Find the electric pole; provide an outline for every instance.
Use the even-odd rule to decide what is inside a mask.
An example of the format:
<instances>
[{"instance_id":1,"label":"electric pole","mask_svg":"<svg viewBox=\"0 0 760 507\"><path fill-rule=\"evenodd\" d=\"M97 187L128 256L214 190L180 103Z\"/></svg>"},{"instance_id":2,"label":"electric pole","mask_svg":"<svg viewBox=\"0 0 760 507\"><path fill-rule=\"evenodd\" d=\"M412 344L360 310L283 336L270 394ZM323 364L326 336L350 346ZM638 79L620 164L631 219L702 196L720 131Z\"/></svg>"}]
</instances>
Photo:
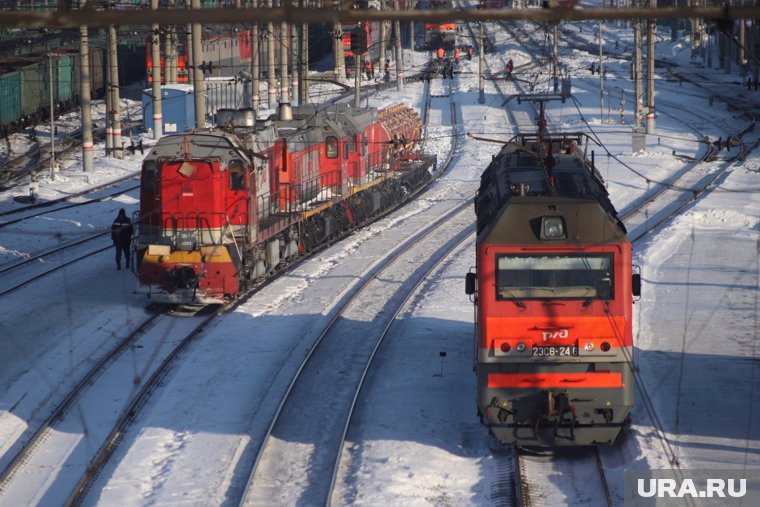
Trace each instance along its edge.
<instances>
[{"instance_id":1,"label":"electric pole","mask_svg":"<svg viewBox=\"0 0 760 507\"><path fill-rule=\"evenodd\" d=\"M400 21L396 19L394 28L396 33L396 68L397 90L400 91L404 89L404 75L403 68L404 64L403 57L403 50L401 44L401 40Z\"/></svg>"},{"instance_id":2,"label":"electric pole","mask_svg":"<svg viewBox=\"0 0 760 507\"><path fill-rule=\"evenodd\" d=\"M647 48L647 106L646 129L646 133L650 134L654 133L655 127L655 96L654 83L655 61L655 45L656 23L655 19L648 19ZM657 5L657 0L649 0L650 7L655 8Z\"/></svg>"},{"instance_id":3,"label":"electric pole","mask_svg":"<svg viewBox=\"0 0 760 507\"><path fill-rule=\"evenodd\" d=\"M602 39L603 31L603 25L601 21L599 21L599 62L598 69L600 88L600 123L603 123L604 115L604 80L603 57L603 37Z\"/></svg>"},{"instance_id":4,"label":"electric pole","mask_svg":"<svg viewBox=\"0 0 760 507\"><path fill-rule=\"evenodd\" d=\"M634 51L633 76L635 88L634 95L634 129L638 129L641 124L642 102L642 65L641 42L641 24L639 20L633 21L634 35Z\"/></svg>"},{"instance_id":5,"label":"electric pole","mask_svg":"<svg viewBox=\"0 0 760 507\"><path fill-rule=\"evenodd\" d=\"M195 124L196 128L204 128L206 123L205 112L205 83L203 71L200 67L200 61L203 55L202 42L202 23L192 23L192 50L194 59L193 66L193 88L194 92ZM191 7L195 10L201 10L201 0L192 0Z\"/></svg>"},{"instance_id":6,"label":"electric pole","mask_svg":"<svg viewBox=\"0 0 760 507\"><path fill-rule=\"evenodd\" d=\"M343 47L343 34L342 25L340 22L336 22L333 29L334 33L334 71L336 80L341 81L346 78L345 67L345 57ZM340 10L340 3L336 0L335 3L335 8Z\"/></svg>"},{"instance_id":7,"label":"electric pole","mask_svg":"<svg viewBox=\"0 0 760 507\"><path fill-rule=\"evenodd\" d=\"M117 38L116 30L114 25L109 25L108 30L108 38L109 52L108 80L109 86L106 92L110 98L110 109L108 113L111 117L112 150L116 158L120 159L124 158L121 135L119 76Z\"/></svg>"},{"instance_id":8,"label":"electric pole","mask_svg":"<svg viewBox=\"0 0 760 507\"><path fill-rule=\"evenodd\" d=\"M93 171L93 135L92 126L91 93L88 28L86 25L81 25L80 30L80 99L82 115L82 138L83 172L88 173ZM80 10L84 10L87 6L86 0L79 0L79 6Z\"/></svg>"},{"instance_id":9,"label":"electric pole","mask_svg":"<svg viewBox=\"0 0 760 507\"><path fill-rule=\"evenodd\" d=\"M50 146L51 144L50 174L51 180L55 180L56 172L55 139L55 126L54 119L55 107L53 91L53 62L52 64L53 54L48 54L49 88L50 119Z\"/></svg>"},{"instance_id":10,"label":"electric pole","mask_svg":"<svg viewBox=\"0 0 760 507\"><path fill-rule=\"evenodd\" d=\"M553 64L552 68L553 82L553 87L554 93L558 93L559 89L558 76L558 64L559 66L558 57L558 22L553 23Z\"/></svg>"},{"instance_id":11,"label":"electric pole","mask_svg":"<svg viewBox=\"0 0 760 507\"><path fill-rule=\"evenodd\" d=\"M275 108L277 100L276 94L277 94L276 88L277 84L276 79L275 54L274 24L271 21L267 23L267 31L266 35L267 45L267 57L268 98L268 108L272 110ZM267 7L273 8L273 0L267 0Z\"/></svg>"},{"instance_id":12,"label":"electric pole","mask_svg":"<svg viewBox=\"0 0 760 507\"><path fill-rule=\"evenodd\" d=\"M162 137L162 110L161 77L162 74L160 52L160 28L158 24L151 25L151 49L152 71L152 92L153 98L152 102L153 108L153 138L157 140ZM158 0L151 0L151 10L158 10Z\"/></svg>"},{"instance_id":13,"label":"electric pole","mask_svg":"<svg viewBox=\"0 0 760 507\"><path fill-rule=\"evenodd\" d=\"M309 27L308 23L303 23L301 26L301 38L300 57L299 62L301 66L300 75L300 84L299 91L300 95L299 100L299 105L303 105L309 102L308 89L309 54Z\"/></svg>"},{"instance_id":14,"label":"electric pole","mask_svg":"<svg viewBox=\"0 0 760 507\"><path fill-rule=\"evenodd\" d=\"M280 25L280 37L281 41L280 50L280 86L279 117L280 120L292 120L292 112L290 103L288 71L288 60L290 48L289 26L283 21ZM285 0L280 0L280 7L285 8Z\"/></svg>"},{"instance_id":15,"label":"electric pole","mask_svg":"<svg viewBox=\"0 0 760 507\"><path fill-rule=\"evenodd\" d=\"M251 65L252 93L252 106L254 110L254 116L257 115L260 102L260 62L259 25L254 22L252 29L251 41L252 47ZM252 0L252 9L258 9L258 0Z\"/></svg>"},{"instance_id":16,"label":"electric pole","mask_svg":"<svg viewBox=\"0 0 760 507\"><path fill-rule=\"evenodd\" d=\"M478 45L479 57L478 67L479 85L479 89L478 104L485 104L484 85L484 29L482 21L478 23L479 25Z\"/></svg>"}]
</instances>

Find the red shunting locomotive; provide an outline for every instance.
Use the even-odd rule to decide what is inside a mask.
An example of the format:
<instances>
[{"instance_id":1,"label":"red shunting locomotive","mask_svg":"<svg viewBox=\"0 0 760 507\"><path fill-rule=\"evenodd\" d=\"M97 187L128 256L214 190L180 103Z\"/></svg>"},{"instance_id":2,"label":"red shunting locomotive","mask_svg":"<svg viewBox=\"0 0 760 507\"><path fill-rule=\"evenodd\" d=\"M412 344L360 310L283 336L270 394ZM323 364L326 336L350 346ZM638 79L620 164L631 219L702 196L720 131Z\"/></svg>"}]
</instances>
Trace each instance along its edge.
<instances>
[{"instance_id":1,"label":"red shunting locomotive","mask_svg":"<svg viewBox=\"0 0 760 507\"><path fill-rule=\"evenodd\" d=\"M466 290L476 304L475 336L478 414L500 442L528 447L574 446L612 443L626 424L633 404L633 374L632 303L640 291L640 275L633 273L630 242L605 189L602 178L585 157L582 148L582 134L518 136L505 145L483 173L475 204L477 219L476 272L467 274Z\"/></svg>"},{"instance_id":2,"label":"red shunting locomotive","mask_svg":"<svg viewBox=\"0 0 760 507\"><path fill-rule=\"evenodd\" d=\"M163 137L145 158L142 169L139 228L135 248L138 261L139 292L147 293L152 302L175 304L219 304L235 298L259 281L282 268L286 262L329 241L404 200L431 179L436 159L415 153L422 127L418 113L402 105L383 110L351 108L342 104L320 110L308 105L293 108L293 120L256 121L252 110L220 111L216 119L221 128L206 128Z\"/></svg>"}]
</instances>

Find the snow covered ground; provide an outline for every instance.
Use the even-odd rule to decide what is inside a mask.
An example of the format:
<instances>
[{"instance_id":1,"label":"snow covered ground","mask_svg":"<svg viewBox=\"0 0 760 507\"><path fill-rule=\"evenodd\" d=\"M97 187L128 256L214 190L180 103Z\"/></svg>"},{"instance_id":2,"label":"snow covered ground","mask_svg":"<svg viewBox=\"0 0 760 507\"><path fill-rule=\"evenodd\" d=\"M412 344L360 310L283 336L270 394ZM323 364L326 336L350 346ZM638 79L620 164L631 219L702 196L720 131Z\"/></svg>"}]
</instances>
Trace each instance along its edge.
<instances>
[{"instance_id":1,"label":"snow covered ground","mask_svg":"<svg viewBox=\"0 0 760 507\"><path fill-rule=\"evenodd\" d=\"M313 333L360 272L399 238L407 225L446 210L473 196L482 170L500 146L467 138L466 133L506 140L515 132L490 82L486 82L486 104L478 104L477 54L471 62L463 61L454 87L458 114L463 122L461 145L450 171L422 198L333 247L274 282L203 334L152 398L97 484L89 502L100 505L224 505L241 494L254 445L250 436L258 434L278 400L286 377L313 340ZM634 248L643 276L643 298L634 307L636 358L650 396L683 468L760 469L759 345L760 243L760 156L753 154L722 177L716 188ZM380 352L381 368L372 371L349 441L350 467L339 487L341 504L382 505L488 505L501 503L496 485L501 468L492 450L493 442L476 418L474 376L472 372L472 306L464 292L463 276L475 262L472 238L427 283ZM65 392L91 362L144 317L146 300L134 293L134 275L114 269L111 250L2 299L0 339L0 456L6 455L28 423L45 415L53 399ZM605 142L595 158L617 208L623 212L658 181L666 181L686 166L681 155L696 156L705 148L694 130L695 125L715 139L737 133L747 121L719 100L709 106L709 89L657 80L657 101L662 104L655 134L647 136L647 151L631 153L631 99L626 99L626 125L608 124L599 107L598 78L587 71L595 57L576 51L560 51L570 73L578 103L551 106L548 117L555 127L592 130ZM0 232L0 264L39 250L39 236L108 229L119 208L137 209L137 193L104 203L90 216L60 214L22 230ZM622 504L622 479L625 468L670 468L646 411L637 401L632 428L605 463L617 504ZM85 175L77 158L67 162L55 181L42 179L39 196L48 199L139 172L140 152L122 161L104 158L101 145L95 157L95 172ZM760 93L741 87L741 76L692 64L684 41L658 43L658 53L680 62L683 76L702 74L701 85L756 106ZM421 108L422 82L369 96L369 106L382 106L402 102ZM624 63L609 60L606 87L633 90ZM430 128L426 150L443 153L451 141L450 129ZM499 35L496 47L519 65L529 60L516 43ZM56 505L69 493L53 486L35 499L35 504ZM631 33L611 26L604 33L609 46L630 41ZM29 192L25 187L0 193L0 211L19 205L12 198ZM561 487L551 493L555 504L566 503ZM424 65L424 55L407 53L414 66ZM502 67L499 53L486 56L497 69ZM581 35L593 37L588 24ZM548 87L548 74L538 80Z\"/></svg>"}]
</instances>

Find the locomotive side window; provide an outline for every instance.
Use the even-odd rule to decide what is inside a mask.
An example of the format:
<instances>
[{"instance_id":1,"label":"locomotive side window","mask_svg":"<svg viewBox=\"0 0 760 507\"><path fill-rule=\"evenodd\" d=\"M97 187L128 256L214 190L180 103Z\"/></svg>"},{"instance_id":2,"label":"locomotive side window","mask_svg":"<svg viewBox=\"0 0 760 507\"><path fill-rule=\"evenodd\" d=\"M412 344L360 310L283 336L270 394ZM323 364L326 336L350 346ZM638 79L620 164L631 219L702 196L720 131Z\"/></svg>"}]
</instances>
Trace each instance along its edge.
<instances>
[{"instance_id":1,"label":"locomotive side window","mask_svg":"<svg viewBox=\"0 0 760 507\"><path fill-rule=\"evenodd\" d=\"M240 160L231 160L228 166L230 190L245 190L246 188L245 168L243 162Z\"/></svg>"},{"instance_id":2,"label":"locomotive side window","mask_svg":"<svg viewBox=\"0 0 760 507\"><path fill-rule=\"evenodd\" d=\"M146 190L150 191L154 191L156 187L156 183L157 169L155 163L151 161L143 163L142 180L142 187Z\"/></svg>"},{"instance_id":3,"label":"locomotive side window","mask_svg":"<svg viewBox=\"0 0 760 507\"><path fill-rule=\"evenodd\" d=\"M611 300L614 296L613 254L590 254L556 255L532 254L530 255L496 255L497 271L497 300L528 299L598 299Z\"/></svg>"},{"instance_id":4,"label":"locomotive side window","mask_svg":"<svg viewBox=\"0 0 760 507\"><path fill-rule=\"evenodd\" d=\"M339 152L339 142L336 136L328 136L325 141L326 149L326 158L333 159L338 158Z\"/></svg>"}]
</instances>

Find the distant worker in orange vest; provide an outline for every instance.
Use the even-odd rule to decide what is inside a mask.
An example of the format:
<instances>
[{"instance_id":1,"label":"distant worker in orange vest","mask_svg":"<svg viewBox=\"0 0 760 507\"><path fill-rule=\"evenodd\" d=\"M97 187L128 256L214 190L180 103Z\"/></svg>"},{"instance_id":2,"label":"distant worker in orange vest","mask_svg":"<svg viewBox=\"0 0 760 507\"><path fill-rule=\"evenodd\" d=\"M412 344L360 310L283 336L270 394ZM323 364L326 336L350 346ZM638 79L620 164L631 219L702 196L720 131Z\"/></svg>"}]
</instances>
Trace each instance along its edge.
<instances>
[{"instance_id":1,"label":"distant worker in orange vest","mask_svg":"<svg viewBox=\"0 0 760 507\"><path fill-rule=\"evenodd\" d=\"M458 47L456 47L454 51L454 58L456 63L460 62L459 61L460 53L460 48Z\"/></svg>"},{"instance_id":2,"label":"distant worker in orange vest","mask_svg":"<svg viewBox=\"0 0 760 507\"><path fill-rule=\"evenodd\" d=\"M437 54L438 58L442 60L444 57L444 51L442 47L439 47L437 51Z\"/></svg>"},{"instance_id":3,"label":"distant worker in orange vest","mask_svg":"<svg viewBox=\"0 0 760 507\"><path fill-rule=\"evenodd\" d=\"M368 58L365 62L365 70L366 76L368 80L373 78L374 76L374 72L373 65L371 61L372 60Z\"/></svg>"}]
</instances>

